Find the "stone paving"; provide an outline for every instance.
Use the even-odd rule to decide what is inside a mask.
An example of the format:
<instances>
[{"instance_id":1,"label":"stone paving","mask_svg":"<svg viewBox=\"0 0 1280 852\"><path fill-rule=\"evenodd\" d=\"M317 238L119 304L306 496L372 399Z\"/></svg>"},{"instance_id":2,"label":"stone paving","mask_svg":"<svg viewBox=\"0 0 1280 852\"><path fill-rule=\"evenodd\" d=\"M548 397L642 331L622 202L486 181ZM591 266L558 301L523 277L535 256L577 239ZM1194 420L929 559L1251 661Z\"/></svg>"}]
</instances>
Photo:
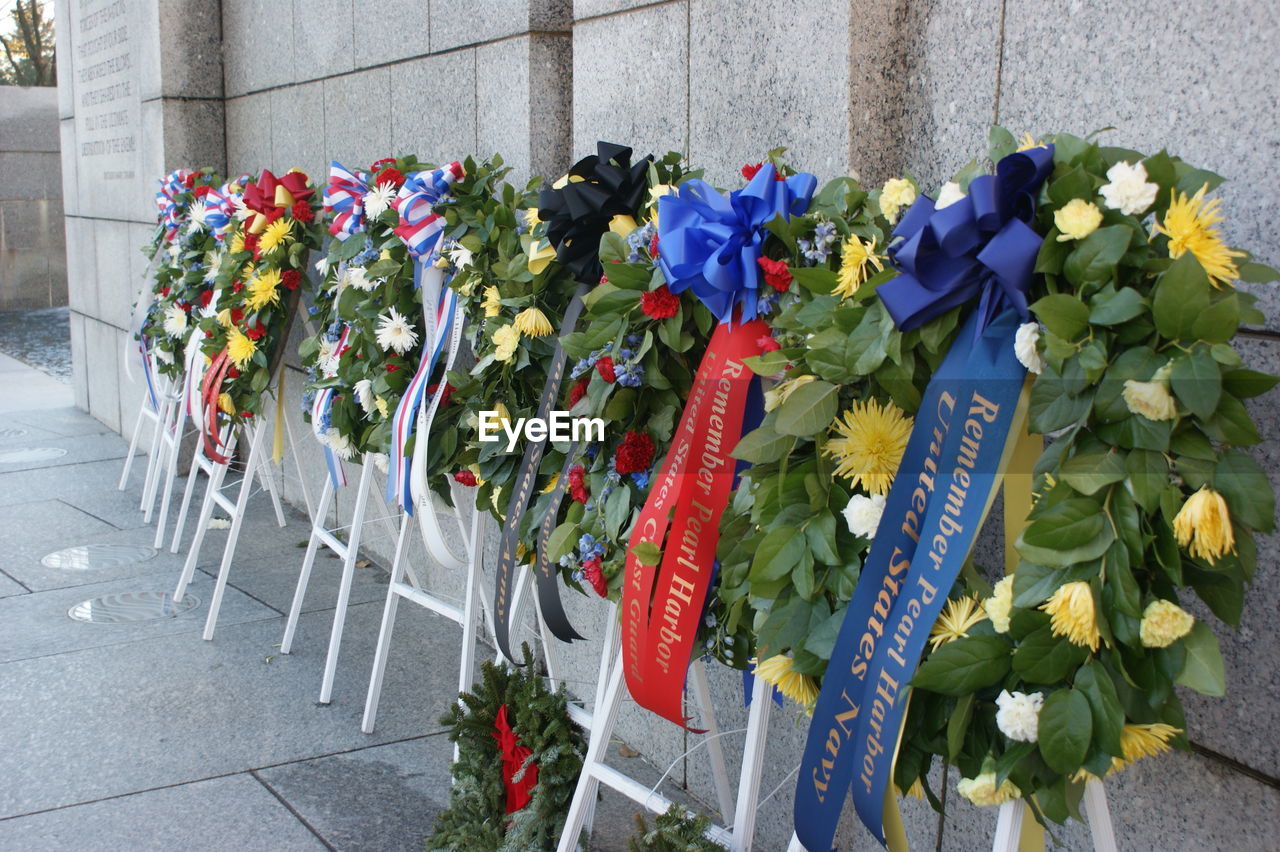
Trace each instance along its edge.
<instances>
[{"instance_id":1,"label":"stone paving","mask_svg":"<svg viewBox=\"0 0 1280 852\"><path fill-rule=\"evenodd\" d=\"M361 569L354 585L332 704L316 703L340 567L338 559L319 558L292 655L277 653L307 531L306 517L290 509L287 527L277 527L264 494L254 499L213 642L199 636L226 532L209 531L191 592L200 605L173 618L114 624L75 622L67 611L82 601L118 593L172 591L185 555L163 551L148 559L96 569L48 567L40 559L63 548L96 543L149 547L154 533L137 508L144 464L137 463L126 491L115 489L127 444L99 422L70 407L69 388L59 384L63 394L38 393L43 409L0 411L0 636L0 850L107 849L269 849L418 850L448 798L450 746L436 719L453 699L459 627L402 607L374 735L361 734L359 725L388 576L375 564ZM632 805L605 797L591 849L623 849L631 828ZM0 355L0 400L11 400L49 377ZM4 463L14 451L44 448L63 451L42 461Z\"/></svg>"}]
</instances>

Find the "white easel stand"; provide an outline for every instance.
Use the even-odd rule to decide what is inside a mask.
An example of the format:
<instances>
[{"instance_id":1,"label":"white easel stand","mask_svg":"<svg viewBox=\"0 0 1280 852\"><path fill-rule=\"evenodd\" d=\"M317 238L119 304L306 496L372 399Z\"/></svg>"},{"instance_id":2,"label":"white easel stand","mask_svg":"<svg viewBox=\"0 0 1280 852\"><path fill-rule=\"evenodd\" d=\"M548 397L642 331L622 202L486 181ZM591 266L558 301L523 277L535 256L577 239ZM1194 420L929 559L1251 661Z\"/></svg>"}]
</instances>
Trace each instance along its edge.
<instances>
[{"instance_id":1,"label":"white easel stand","mask_svg":"<svg viewBox=\"0 0 1280 852\"><path fill-rule=\"evenodd\" d=\"M161 409L158 428L152 437L140 506L144 514L144 523L150 523L154 509L160 481L168 457L166 446L179 441L171 436L180 428L178 421L184 419L183 391L171 385L162 392Z\"/></svg>"},{"instance_id":2,"label":"white easel stand","mask_svg":"<svg viewBox=\"0 0 1280 852\"><path fill-rule=\"evenodd\" d=\"M669 799L605 763L606 753L615 729L623 695L623 670L616 604L611 604L594 712L590 713L571 704L571 716L591 732L588 749L557 852L574 852L579 836L592 817L598 788L601 783L623 794L655 813L663 813L673 803ZM706 731L708 754L721 812L724 816L734 815L733 827L713 826L706 833L709 839L731 850L749 850L753 839L769 712L769 693L766 684L757 677L750 713L736 808L731 789L704 666L701 659L695 659L688 670L688 690L699 708Z\"/></svg>"},{"instance_id":3,"label":"white easel stand","mask_svg":"<svg viewBox=\"0 0 1280 852\"><path fill-rule=\"evenodd\" d=\"M1083 797L1084 810L1090 828L1095 852L1117 852L1114 830L1102 783L1097 779L1090 779L1086 785ZM993 852L1018 852L1022 824L1025 819L1033 819L1025 803L1021 799L1002 804L999 809Z\"/></svg>"},{"instance_id":4,"label":"white easel stand","mask_svg":"<svg viewBox=\"0 0 1280 852\"><path fill-rule=\"evenodd\" d=\"M205 640L212 640L217 619L252 489L253 481L265 461L265 439L269 430L264 423L241 429L248 432L250 450L238 493L234 503L221 490L237 441L234 430L224 449L229 463L223 464L211 463L209 478L192 544L175 592L175 600L181 600L194 575L204 538L215 506L223 508L230 516L231 525L216 580L215 589L202 635ZM273 485L268 488L273 496L278 525L283 527L286 522ZM270 473L264 473L265 482L271 483Z\"/></svg>"},{"instance_id":5,"label":"white easel stand","mask_svg":"<svg viewBox=\"0 0 1280 852\"><path fill-rule=\"evenodd\" d=\"M148 467L144 477L144 482L149 481L151 468L154 464L163 420L167 391L158 387L155 391L157 405L152 405L152 392L147 392L142 396L123 470L118 485L118 490L122 491L126 489L134 458L138 451L144 421L149 421L151 432L149 440Z\"/></svg>"},{"instance_id":6,"label":"white easel stand","mask_svg":"<svg viewBox=\"0 0 1280 852\"><path fill-rule=\"evenodd\" d=\"M472 685L479 619L482 602L482 563L481 552L485 539L487 513L477 507L474 511L469 535L466 539L468 556L466 565L467 575L465 596L461 608L426 592L412 570L404 553L409 526L417 525L409 515L403 514L387 596L384 607L361 727L363 733L373 733L389 654L392 635L399 602L402 598L459 624L463 631L458 681L460 694L470 689Z\"/></svg>"},{"instance_id":7,"label":"white easel stand","mask_svg":"<svg viewBox=\"0 0 1280 852\"><path fill-rule=\"evenodd\" d=\"M352 522L349 528L348 542L342 542L334 534L343 527L325 527L328 511L334 500L336 490L330 478L326 476L325 486L313 517L311 533L286 625L280 649L281 654L291 654L291 648L319 545L323 544L344 561L325 665L319 701L323 704L330 703L337 662L358 552L367 510L369 493L376 489L372 474L374 466L372 454L366 453L362 460L360 480L356 490ZM383 519L390 525L392 535L398 535L388 513ZM386 513L390 512L379 491L376 495ZM403 526L397 540L398 551L404 534Z\"/></svg>"}]
</instances>

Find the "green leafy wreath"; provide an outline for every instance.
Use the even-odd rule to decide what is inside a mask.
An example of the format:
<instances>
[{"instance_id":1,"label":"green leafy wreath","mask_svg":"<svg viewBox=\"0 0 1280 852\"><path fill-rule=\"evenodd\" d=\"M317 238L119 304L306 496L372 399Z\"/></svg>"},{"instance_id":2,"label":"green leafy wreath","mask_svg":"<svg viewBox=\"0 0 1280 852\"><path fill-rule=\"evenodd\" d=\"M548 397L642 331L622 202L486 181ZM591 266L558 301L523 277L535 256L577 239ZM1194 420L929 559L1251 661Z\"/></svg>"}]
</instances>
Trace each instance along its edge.
<instances>
[{"instance_id":1,"label":"green leafy wreath","mask_svg":"<svg viewBox=\"0 0 1280 852\"><path fill-rule=\"evenodd\" d=\"M553 694L545 685L527 644L521 646L524 665L513 670L490 662L482 664L480 680L439 721L450 727L449 739L458 746L458 760L453 766L453 782L449 806L437 816L433 832L426 845L429 852L527 852L556 849L578 780L587 744L582 730L569 719L563 685ZM502 756L494 735L497 713L504 704L508 710L508 719L520 743L531 751L530 761L537 765L538 779L528 806L509 816L505 811L506 796L502 775Z\"/></svg>"}]
</instances>

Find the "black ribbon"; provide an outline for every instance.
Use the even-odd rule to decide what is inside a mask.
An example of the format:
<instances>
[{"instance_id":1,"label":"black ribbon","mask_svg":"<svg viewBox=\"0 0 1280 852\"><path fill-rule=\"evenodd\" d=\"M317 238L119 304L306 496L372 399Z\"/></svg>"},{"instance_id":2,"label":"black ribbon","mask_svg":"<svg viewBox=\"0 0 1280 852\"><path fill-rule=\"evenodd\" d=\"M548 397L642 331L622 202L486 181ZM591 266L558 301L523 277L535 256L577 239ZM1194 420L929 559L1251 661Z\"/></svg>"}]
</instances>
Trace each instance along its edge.
<instances>
[{"instance_id":1,"label":"black ribbon","mask_svg":"<svg viewBox=\"0 0 1280 852\"><path fill-rule=\"evenodd\" d=\"M494 595L495 638L503 655L514 664L521 665L510 651L510 629L511 601L520 523L531 498L546 441L529 441L527 445L507 508L500 543ZM565 642L583 638L569 624L560 601L558 577L552 571L536 572L542 617L555 636ZM559 397L568 356L558 342L539 402L537 417L546 420ZM580 283L564 314L560 338L573 332L583 308L583 299L588 291L587 283Z\"/></svg>"},{"instance_id":2,"label":"black ribbon","mask_svg":"<svg viewBox=\"0 0 1280 852\"><path fill-rule=\"evenodd\" d=\"M597 154L579 160L568 172L568 180L561 188L542 188L539 197L539 217L548 223L547 238L556 251L557 261L571 272L575 280L583 284L596 285L604 273L599 257L599 240L609 229L611 220L618 215L636 215L648 188L647 171L652 154L631 165L632 148L601 141L597 143Z\"/></svg>"}]
</instances>

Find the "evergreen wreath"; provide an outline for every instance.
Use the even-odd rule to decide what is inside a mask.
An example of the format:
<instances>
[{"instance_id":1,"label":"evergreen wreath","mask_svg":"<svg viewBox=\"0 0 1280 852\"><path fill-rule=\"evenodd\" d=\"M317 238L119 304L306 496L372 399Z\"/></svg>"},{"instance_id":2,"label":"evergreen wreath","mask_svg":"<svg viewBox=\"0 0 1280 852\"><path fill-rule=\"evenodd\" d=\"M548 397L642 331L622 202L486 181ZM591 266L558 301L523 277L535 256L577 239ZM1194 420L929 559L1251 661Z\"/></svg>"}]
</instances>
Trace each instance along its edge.
<instances>
[{"instance_id":1,"label":"evergreen wreath","mask_svg":"<svg viewBox=\"0 0 1280 852\"><path fill-rule=\"evenodd\" d=\"M706 838L706 832L711 824L710 818L703 814L691 815L679 804L673 803L666 812L656 817L652 831L641 813L635 815L637 833L628 840L628 852L721 852L722 847Z\"/></svg>"},{"instance_id":2,"label":"evergreen wreath","mask_svg":"<svg viewBox=\"0 0 1280 852\"><path fill-rule=\"evenodd\" d=\"M524 665L514 669L488 662L482 663L480 680L439 721L450 728L449 739L458 746L449 806L438 815L426 848L431 852L526 852L556 849L579 777L586 748L584 733L569 719L563 686L553 694L544 685L541 670L533 665L532 655L526 643L522 648ZM502 776L502 755L494 735L497 713L504 704L519 743L532 751L529 761L536 765L539 778L527 807L510 815L505 812L506 794Z\"/></svg>"}]
</instances>

